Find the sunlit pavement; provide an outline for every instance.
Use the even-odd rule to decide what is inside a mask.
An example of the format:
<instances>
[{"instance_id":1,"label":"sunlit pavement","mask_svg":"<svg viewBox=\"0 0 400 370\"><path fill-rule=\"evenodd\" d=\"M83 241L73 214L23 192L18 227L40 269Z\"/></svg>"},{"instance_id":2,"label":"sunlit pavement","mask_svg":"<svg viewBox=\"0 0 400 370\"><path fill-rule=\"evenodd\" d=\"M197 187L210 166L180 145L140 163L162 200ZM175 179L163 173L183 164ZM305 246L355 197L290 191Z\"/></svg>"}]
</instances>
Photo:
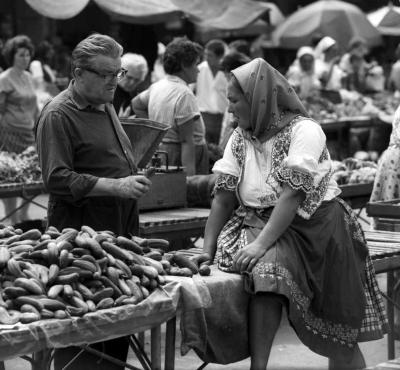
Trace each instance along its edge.
<instances>
[{"instance_id":1,"label":"sunlit pavement","mask_svg":"<svg viewBox=\"0 0 400 370\"><path fill-rule=\"evenodd\" d=\"M271 354L268 370L323 370L328 369L328 363L327 359L312 352L299 341L295 333L288 323L286 316L284 316L279 330L277 334ZM372 366L387 360L387 337L379 340L369 342L361 343L360 346L366 360L367 366ZM192 350L185 356L180 356L180 333L178 328L177 332L176 349L176 370L194 370L201 366L202 362ZM239 362L227 365L208 364L204 370L215 370L219 369L232 370L244 370L249 369L249 359ZM22 359L18 358L4 362L7 370L27 370L31 368L29 363ZM30 219L43 219L46 211L31 204L28 215ZM379 285L382 291L386 292L386 274L381 274L377 276ZM140 364L135 358L134 353L129 353L129 363L140 368ZM36 199L42 204L46 204L47 200L46 196L41 196ZM396 340L396 352L400 357L400 342ZM148 335L146 338L146 350L149 350L150 345ZM367 223L361 220L363 228L368 229L369 227ZM0 203L0 219L4 211ZM368 221L368 219L363 212L362 217ZM202 240L196 242L201 244ZM179 329L179 322L177 326Z\"/></svg>"}]
</instances>

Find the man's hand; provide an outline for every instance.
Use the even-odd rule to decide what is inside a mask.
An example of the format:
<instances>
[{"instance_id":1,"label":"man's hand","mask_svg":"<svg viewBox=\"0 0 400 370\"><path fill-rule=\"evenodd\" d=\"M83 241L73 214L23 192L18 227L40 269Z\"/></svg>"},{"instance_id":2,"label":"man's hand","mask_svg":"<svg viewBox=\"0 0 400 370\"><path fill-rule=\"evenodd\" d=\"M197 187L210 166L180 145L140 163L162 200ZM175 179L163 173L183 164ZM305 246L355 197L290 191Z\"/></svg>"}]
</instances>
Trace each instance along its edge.
<instances>
[{"instance_id":1,"label":"man's hand","mask_svg":"<svg viewBox=\"0 0 400 370\"><path fill-rule=\"evenodd\" d=\"M116 184L118 194L120 197L134 199L138 199L148 192L152 183L146 176L140 175L133 176L129 176L124 178L118 179L117 186Z\"/></svg>"}]
</instances>

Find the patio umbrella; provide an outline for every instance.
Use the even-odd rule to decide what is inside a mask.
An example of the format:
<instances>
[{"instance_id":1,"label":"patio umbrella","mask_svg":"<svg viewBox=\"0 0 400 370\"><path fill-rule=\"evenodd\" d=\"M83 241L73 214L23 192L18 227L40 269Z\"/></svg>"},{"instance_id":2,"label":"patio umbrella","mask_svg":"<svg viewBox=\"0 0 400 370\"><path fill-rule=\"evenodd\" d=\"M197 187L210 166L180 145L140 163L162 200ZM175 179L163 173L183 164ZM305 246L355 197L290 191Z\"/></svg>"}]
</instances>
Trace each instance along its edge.
<instances>
[{"instance_id":1,"label":"patio umbrella","mask_svg":"<svg viewBox=\"0 0 400 370\"><path fill-rule=\"evenodd\" d=\"M394 6L390 2L388 5L381 8L368 14L367 16L372 25L378 29L381 34L385 35L389 35L400 36L400 7Z\"/></svg>"},{"instance_id":2,"label":"patio umbrella","mask_svg":"<svg viewBox=\"0 0 400 370\"><path fill-rule=\"evenodd\" d=\"M371 24L361 9L356 6L346 2L337 0L320 0L298 10L292 14L282 23L277 27L273 33L273 40L276 45L283 48L296 49L305 45L310 45L313 35L318 34L322 36L330 36L334 38L343 49L347 48L349 40L355 36L363 37L369 46L371 47L380 45L382 41L381 36L377 29Z\"/></svg>"}]
</instances>

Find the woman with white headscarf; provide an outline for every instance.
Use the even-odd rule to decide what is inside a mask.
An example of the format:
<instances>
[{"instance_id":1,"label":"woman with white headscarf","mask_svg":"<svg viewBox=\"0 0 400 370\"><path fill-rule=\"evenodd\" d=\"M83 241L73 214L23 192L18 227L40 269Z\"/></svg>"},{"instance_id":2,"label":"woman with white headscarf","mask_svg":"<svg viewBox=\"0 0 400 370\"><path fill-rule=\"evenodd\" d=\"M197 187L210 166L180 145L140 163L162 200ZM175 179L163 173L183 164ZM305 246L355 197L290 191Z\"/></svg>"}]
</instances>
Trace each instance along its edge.
<instances>
[{"instance_id":1,"label":"woman with white headscarf","mask_svg":"<svg viewBox=\"0 0 400 370\"><path fill-rule=\"evenodd\" d=\"M327 36L322 38L315 48L315 55L316 59L315 66L315 71L322 84L322 87L326 89L339 91L342 87L342 80L345 76L345 74L338 65L340 58L339 48L337 43L332 37Z\"/></svg>"},{"instance_id":2,"label":"woman with white headscarf","mask_svg":"<svg viewBox=\"0 0 400 370\"><path fill-rule=\"evenodd\" d=\"M281 319L282 307L286 308L289 321L302 342L315 352L331 359L331 369L353 369L364 368L365 363L357 342L381 338L387 328L384 304L378 288L363 232L350 208L338 196L341 192L332 177L332 166L324 134L319 124L310 118L301 102L285 78L260 57L232 71L228 87L229 111L233 114L238 124L226 147L223 158L215 163L213 172L218 174L211 211L205 230L204 250L222 271L244 274L244 288L251 296L248 311L248 331L236 335L248 335L251 370L261 370L266 368L273 340Z\"/></svg>"},{"instance_id":3,"label":"woman with white headscarf","mask_svg":"<svg viewBox=\"0 0 400 370\"><path fill-rule=\"evenodd\" d=\"M315 91L321 87L321 83L317 76L315 72L315 59L314 52L312 48L308 46L300 47L297 53L296 58L292 65L287 72L286 77L300 98L304 99L312 95Z\"/></svg>"}]
</instances>

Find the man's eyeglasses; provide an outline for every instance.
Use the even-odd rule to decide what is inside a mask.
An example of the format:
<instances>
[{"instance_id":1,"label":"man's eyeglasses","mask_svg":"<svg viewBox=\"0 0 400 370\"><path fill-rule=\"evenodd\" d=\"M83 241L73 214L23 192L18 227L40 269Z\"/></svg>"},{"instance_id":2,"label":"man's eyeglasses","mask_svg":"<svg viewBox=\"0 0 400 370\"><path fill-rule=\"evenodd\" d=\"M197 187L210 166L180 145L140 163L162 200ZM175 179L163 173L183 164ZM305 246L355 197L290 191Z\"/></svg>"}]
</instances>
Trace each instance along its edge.
<instances>
[{"instance_id":1,"label":"man's eyeglasses","mask_svg":"<svg viewBox=\"0 0 400 370\"><path fill-rule=\"evenodd\" d=\"M116 79L119 81L124 78L128 70L122 69L115 73L101 73L95 70L88 67L79 67L85 70L95 74L100 77L106 82L110 82L114 79Z\"/></svg>"}]
</instances>

